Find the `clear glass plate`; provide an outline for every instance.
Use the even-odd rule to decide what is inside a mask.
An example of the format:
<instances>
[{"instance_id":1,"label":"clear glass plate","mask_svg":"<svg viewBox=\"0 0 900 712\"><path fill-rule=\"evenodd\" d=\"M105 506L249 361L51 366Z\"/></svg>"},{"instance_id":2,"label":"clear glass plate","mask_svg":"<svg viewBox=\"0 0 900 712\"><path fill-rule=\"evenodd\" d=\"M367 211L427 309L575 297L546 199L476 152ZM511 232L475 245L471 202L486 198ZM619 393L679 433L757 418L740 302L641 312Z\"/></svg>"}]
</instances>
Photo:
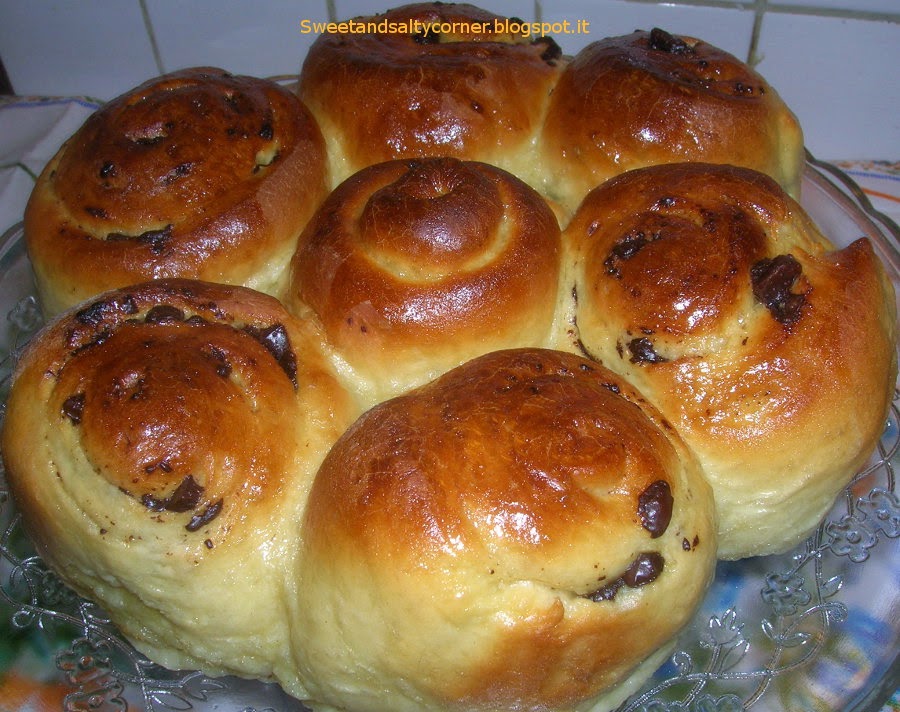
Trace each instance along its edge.
<instances>
[{"instance_id":1,"label":"clear glass plate","mask_svg":"<svg viewBox=\"0 0 900 712\"><path fill-rule=\"evenodd\" d=\"M809 540L788 555L720 563L714 584L691 625L683 633L675 652L636 696L623 705L622 712L796 712L866 712L879 709L900 683L900 511L894 470L900 464L897 398L879 448ZM72 688L63 705L67 711L145 710L297 711L306 709L274 685L231 678L211 679L197 672L167 671L145 659L125 641L95 605L74 595L35 557L20 527L0 472L0 603L13 610L13 627L42 636L51 652L50 658ZM843 246L861 236L870 237L900 292L900 231L892 221L874 211L858 187L838 169L809 157L802 188L804 207L836 245ZM0 397L5 398L10 372L18 350L41 325L30 268L22 242L19 226L0 239L0 313L9 315L0 326Z\"/></svg>"}]
</instances>

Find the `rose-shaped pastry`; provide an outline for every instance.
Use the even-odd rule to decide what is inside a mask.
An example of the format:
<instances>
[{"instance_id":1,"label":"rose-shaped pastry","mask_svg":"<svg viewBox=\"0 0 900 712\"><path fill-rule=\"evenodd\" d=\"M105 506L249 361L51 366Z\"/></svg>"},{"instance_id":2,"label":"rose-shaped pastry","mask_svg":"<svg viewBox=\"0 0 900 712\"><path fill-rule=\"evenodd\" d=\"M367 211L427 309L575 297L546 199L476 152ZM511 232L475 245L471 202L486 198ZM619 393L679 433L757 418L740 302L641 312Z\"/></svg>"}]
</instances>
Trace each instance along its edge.
<instances>
[{"instance_id":1,"label":"rose-shaped pastry","mask_svg":"<svg viewBox=\"0 0 900 712\"><path fill-rule=\"evenodd\" d=\"M546 202L523 182L494 166L448 158L396 160L372 166L351 177L331 194L303 233L292 266L290 290L283 301L297 314L313 313L322 323L340 361L350 367L355 388L372 400L379 400L425 382L475 356L503 347L544 345L549 338L556 308L560 255L560 227Z\"/></svg>"},{"instance_id":2,"label":"rose-shaped pastry","mask_svg":"<svg viewBox=\"0 0 900 712\"><path fill-rule=\"evenodd\" d=\"M375 406L361 417L330 451L313 485L305 517L298 568L298 593L292 616L294 650L307 705L315 709L416 711L485 710L599 711L613 708L660 664L669 643L696 610L714 571L716 545L713 497L693 457L675 433L629 384L609 371L574 354L538 349L497 351L472 360L415 391Z\"/></svg>"},{"instance_id":3,"label":"rose-shaped pastry","mask_svg":"<svg viewBox=\"0 0 900 712\"><path fill-rule=\"evenodd\" d=\"M673 164L631 171L606 183L588 195L563 237L573 255L577 334L584 352L626 377L653 402L697 453L715 492L720 518L720 557L731 558L785 551L808 536L873 449L883 429L896 378L894 291L868 241L861 239L840 250L834 248L797 204L772 179L749 169L705 164Z\"/></svg>"},{"instance_id":4,"label":"rose-shaped pastry","mask_svg":"<svg viewBox=\"0 0 900 712\"><path fill-rule=\"evenodd\" d=\"M315 346L318 337L309 325L294 320L274 299L247 289L182 280L162 280L104 294L83 308L65 313L37 336L19 361L4 422L2 444L8 485L28 531L43 559L75 590L101 604L124 634L154 660L174 669L183 668L267 678L285 663L285 598L295 585L286 575L297 544L296 529L313 476L322 457L356 414Z\"/></svg>"},{"instance_id":5,"label":"rose-shaped pastry","mask_svg":"<svg viewBox=\"0 0 900 712\"><path fill-rule=\"evenodd\" d=\"M260 78L233 76L216 68L192 68L150 80L99 108L61 148L39 177L25 211L25 238L43 308L52 315L101 292L153 279L180 277L247 286L273 295L281 290L299 233L328 190L324 141L314 120L292 91Z\"/></svg>"}]
</instances>

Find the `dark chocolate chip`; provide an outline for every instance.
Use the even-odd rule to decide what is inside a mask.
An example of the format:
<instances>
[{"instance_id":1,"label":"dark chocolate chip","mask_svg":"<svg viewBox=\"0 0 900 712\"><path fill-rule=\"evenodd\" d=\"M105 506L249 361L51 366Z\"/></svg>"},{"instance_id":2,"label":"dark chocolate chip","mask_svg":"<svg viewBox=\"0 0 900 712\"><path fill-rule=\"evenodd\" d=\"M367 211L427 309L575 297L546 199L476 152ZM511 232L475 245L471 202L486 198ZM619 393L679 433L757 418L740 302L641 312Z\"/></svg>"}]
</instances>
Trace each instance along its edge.
<instances>
[{"instance_id":1,"label":"dark chocolate chip","mask_svg":"<svg viewBox=\"0 0 900 712\"><path fill-rule=\"evenodd\" d=\"M671 520L674 500L669 483L663 480L658 480L649 485L640 495L638 499L638 513L643 527L651 534L651 538L657 538L665 532Z\"/></svg>"},{"instance_id":2,"label":"dark chocolate chip","mask_svg":"<svg viewBox=\"0 0 900 712\"><path fill-rule=\"evenodd\" d=\"M82 419L85 401L85 393L79 393L69 397L63 402L61 410L64 415L69 418L72 423L76 425L80 424Z\"/></svg>"},{"instance_id":3,"label":"dark chocolate chip","mask_svg":"<svg viewBox=\"0 0 900 712\"><path fill-rule=\"evenodd\" d=\"M170 324L184 321L185 317L184 312L178 308L171 305L161 304L153 307L148 311L145 317L145 322L149 324Z\"/></svg>"},{"instance_id":4,"label":"dark chocolate chip","mask_svg":"<svg viewBox=\"0 0 900 712\"><path fill-rule=\"evenodd\" d=\"M619 590L625 583L624 579L620 578L606 585L587 595L586 598L596 602L603 601L609 601L614 599Z\"/></svg>"},{"instance_id":5,"label":"dark chocolate chip","mask_svg":"<svg viewBox=\"0 0 900 712\"><path fill-rule=\"evenodd\" d=\"M265 140L271 140L274 135L274 130L271 122L267 121L262 124L262 125L258 133L259 136Z\"/></svg>"},{"instance_id":6,"label":"dark chocolate chip","mask_svg":"<svg viewBox=\"0 0 900 712\"><path fill-rule=\"evenodd\" d=\"M653 28L650 33L649 44L650 48L655 50L662 51L674 54L692 54L694 49L681 38L675 35L669 33L659 28Z\"/></svg>"},{"instance_id":7,"label":"dark chocolate chip","mask_svg":"<svg viewBox=\"0 0 900 712\"><path fill-rule=\"evenodd\" d=\"M802 266L791 254L782 254L770 259L763 259L751 266L750 274L754 297L767 308L775 319L783 325L790 325L799 320L806 299L804 294L795 294L790 291L802 273Z\"/></svg>"},{"instance_id":8,"label":"dark chocolate chip","mask_svg":"<svg viewBox=\"0 0 900 712\"><path fill-rule=\"evenodd\" d=\"M223 505L223 500L219 499L218 501L208 506L201 514L193 516L185 528L189 531L193 532L198 530L216 518L221 512Z\"/></svg>"},{"instance_id":9,"label":"dark chocolate chip","mask_svg":"<svg viewBox=\"0 0 900 712\"><path fill-rule=\"evenodd\" d=\"M189 511L196 507L200 500L205 489L195 481L192 475L187 475L172 494L165 500L165 508L169 511L180 513Z\"/></svg>"},{"instance_id":10,"label":"dark chocolate chip","mask_svg":"<svg viewBox=\"0 0 900 712\"><path fill-rule=\"evenodd\" d=\"M621 273L619 269L619 264L628 260L635 256L643 247L660 238L660 233L654 233L649 235L642 231L636 231L623 237L613 246L603 264L607 269L607 273L621 279Z\"/></svg>"},{"instance_id":11,"label":"dark chocolate chip","mask_svg":"<svg viewBox=\"0 0 900 712\"><path fill-rule=\"evenodd\" d=\"M103 323L108 316L114 316L118 314L124 314L129 315L137 313L137 306L132 295L126 295L119 299L114 299L97 301L78 311L75 315L75 319L80 323L92 327L96 327Z\"/></svg>"},{"instance_id":12,"label":"dark chocolate chip","mask_svg":"<svg viewBox=\"0 0 900 712\"><path fill-rule=\"evenodd\" d=\"M107 212L103 209L98 207L90 206L85 206L85 211L92 216L98 218L102 219L106 219L109 217Z\"/></svg>"},{"instance_id":13,"label":"dark chocolate chip","mask_svg":"<svg viewBox=\"0 0 900 712\"><path fill-rule=\"evenodd\" d=\"M633 363L661 363L666 361L667 359L655 352L652 342L646 337L632 339L628 344L628 348L631 355L630 361Z\"/></svg>"},{"instance_id":14,"label":"dark chocolate chip","mask_svg":"<svg viewBox=\"0 0 900 712\"><path fill-rule=\"evenodd\" d=\"M150 494L146 494L141 497L141 501L144 506L153 511L168 511L178 513L186 512L196 507L202 496L204 488L195 481L192 475L187 475L169 497L160 498ZM148 473L152 472L153 468L144 468ZM171 471L171 467L161 469L167 472Z\"/></svg>"},{"instance_id":15,"label":"dark chocolate chip","mask_svg":"<svg viewBox=\"0 0 900 712\"><path fill-rule=\"evenodd\" d=\"M273 357L294 385L297 386L297 367L295 355L291 347L288 335L283 325L276 324L268 328L257 328L249 326L244 329L261 343Z\"/></svg>"},{"instance_id":16,"label":"dark chocolate chip","mask_svg":"<svg viewBox=\"0 0 900 712\"><path fill-rule=\"evenodd\" d=\"M149 230L137 235L132 235L116 232L107 233L106 239L110 241L123 241L132 240L148 246L154 254L161 254L164 250L168 241L171 238L173 226L170 224L163 228L156 230Z\"/></svg>"},{"instance_id":17,"label":"dark chocolate chip","mask_svg":"<svg viewBox=\"0 0 900 712\"><path fill-rule=\"evenodd\" d=\"M181 178L190 174L193 169L194 164L190 162L186 162L177 165L168 172L162 179L164 184L169 185Z\"/></svg>"},{"instance_id":18,"label":"dark chocolate chip","mask_svg":"<svg viewBox=\"0 0 900 712\"><path fill-rule=\"evenodd\" d=\"M657 552L643 552L638 556L621 577L586 595L584 597L596 602L613 600L624 585L630 588L641 587L654 581L662 573L664 566L664 557Z\"/></svg>"},{"instance_id":19,"label":"dark chocolate chip","mask_svg":"<svg viewBox=\"0 0 900 712\"><path fill-rule=\"evenodd\" d=\"M666 196L659 199L656 204L656 208L670 208L674 207L677 202L675 198L670 196Z\"/></svg>"},{"instance_id":20,"label":"dark chocolate chip","mask_svg":"<svg viewBox=\"0 0 900 712\"><path fill-rule=\"evenodd\" d=\"M414 43L423 45L430 44L436 44L440 42L440 37L439 33L427 29L410 35Z\"/></svg>"},{"instance_id":21,"label":"dark chocolate chip","mask_svg":"<svg viewBox=\"0 0 900 712\"><path fill-rule=\"evenodd\" d=\"M221 377L226 378L230 376L233 370L233 367L229 360L225 351L215 346L210 345L205 353L214 362L216 373Z\"/></svg>"},{"instance_id":22,"label":"dark chocolate chip","mask_svg":"<svg viewBox=\"0 0 900 712\"><path fill-rule=\"evenodd\" d=\"M664 564L664 558L658 552L642 552L635 560L623 575L622 579L627 586L634 588L642 586L650 583L657 579L663 570Z\"/></svg>"},{"instance_id":23,"label":"dark chocolate chip","mask_svg":"<svg viewBox=\"0 0 900 712\"><path fill-rule=\"evenodd\" d=\"M544 44L546 45L540 57L542 61L552 64L552 63L561 58L563 53L561 48L555 40L549 36L544 36L535 40L535 44Z\"/></svg>"},{"instance_id":24,"label":"dark chocolate chip","mask_svg":"<svg viewBox=\"0 0 900 712\"><path fill-rule=\"evenodd\" d=\"M113 177L117 174L117 170L115 164L111 161L107 161L103 163L99 172L99 176L104 179L111 177Z\"/></svg>"}]
</instances>

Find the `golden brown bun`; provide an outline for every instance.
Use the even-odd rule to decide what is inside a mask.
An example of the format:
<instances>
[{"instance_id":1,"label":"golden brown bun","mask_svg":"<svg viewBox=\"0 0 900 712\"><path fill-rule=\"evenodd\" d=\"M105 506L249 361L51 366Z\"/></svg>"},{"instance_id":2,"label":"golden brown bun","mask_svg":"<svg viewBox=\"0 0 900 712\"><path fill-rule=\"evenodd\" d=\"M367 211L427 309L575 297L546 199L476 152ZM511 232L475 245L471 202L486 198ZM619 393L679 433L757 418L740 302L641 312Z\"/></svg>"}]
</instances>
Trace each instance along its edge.
<instances>
[{"instance_id":1,"label":"golden brown bun","mask_svg":"<svg viewBox=\"0 0 900 712\"><path fill-rule=\"evenodd\" d=\"M797 204L772 179L748 169L702 164L671 165L636 170L609 181L589 194L563 236L573 254L577 333L585 352L627 378L656 405L698 455L716 495L720 521L720 557L735 558L787 550L808 535L872 451L882 431L896 379L895 298L869 242L863 239L836 251Z\"/></svg>"},{"instance_id":2,"label":"golden brown bun","mask_svg":"<svg viewBox=\"0 0 900 712\"><path fill-rule=\"evenodd\" d=\"M437 2L406 5L375 16L357 18L358 23L374 23L373 31L321 35L311 47L301 69L298 92L318 120L327 139L334 178L337 182L368 165L393 159L439 155L487 162L512 171L528 182L534 170L533 140L539 129L549 95L564 62L559 48L550 37L533 38L495 31L505 18L470 5ZM394 31L399 25L412 32ZM440 27L455 31L439 33Z\"/></svg>"},{"instance_id":3,"label":"golden brown bun","mask_svg":"<svg viewBox=\"0 0 900 712\"><path fill-rule=\"evenodd\" d=\"M630 169L663 163L694 161L731 164L752 168L773 176L794 196L798 196L804 157L802 133L797 119L762 76L728 53L694 38L674 36L657 29L604 39L586 46L567 66L553 92L542 136L542 164L547 183L537 187L573 210L587 192L608 178Z\"/></svg>"},{"instance_id":4,"label":"golden brown bun","mask_svg":"<svg viewBox=\"0 0 900 712\"><path fill-rule=\"evenodd\" d=\"M313 347L318 337L309 325L295 320L273 299L246 289L182 280L162 280L103 295L80 309L66 312L37 336L18 364L3 428L2 447L8 484L27 530L45 561L75 590L101 604L124 634L156 661L168 667L268 677L286 662L285 597L295 595L294 582L286 576L296 547L296 531L310 483L326 451L356 415L323 358Z\"/></svg>"},{"instance_id":5,"label":"golden brown bun","mask_svg":"<svg viewBox=\"0 0 900 712\"><path fill-rule=\"evenodd\" d=\"M502 347L543 345L549 335L555 312L560 260L560 228L551 210L538 194L511 174L486 164L446 158L389 161L362 170L343 183L327 199L305 230L292 263L290 290L283 300L295 314L314 313L353 378L353 387L373 403L418 385L473 357Z\"/></svg>"},{"instance_id":6,"label":"golden brown bun","mask_svg":"<svg viewBox=\"0 0 900 712\"><path fill-rule=\"evenodd\" d=\"M326 193L328 185L324 140L313 118L292 92L266 80L230 75L216 68L191 68L151 80L98 109L63 146L40 175L25 212L25 238L45 312L55 314L105 290L159 278L183 277L248 286L273 295L282 289L288 263L301 230Z\"/></svg>"},{"instance_id":7,"label":"golden brown bun","mask_svg":"<svg viewBox=\"0 0 900 712\"><path fill-rule=\"evenodd\" d=\"M621 701L612 686L624 683L637 665L669 641L693 614L713 574L716 547L713 499L695 461L674 432L625 380L577 355L541 349L497 351L466 363L420 389L374 407L357 421L328 454L313 486L306 511L298 580L303 595L293 608L294 652L314 709L390 710L606 710ZM606 694L610 704L595 708L597 697Z\"/></svg>"}]
</instances>

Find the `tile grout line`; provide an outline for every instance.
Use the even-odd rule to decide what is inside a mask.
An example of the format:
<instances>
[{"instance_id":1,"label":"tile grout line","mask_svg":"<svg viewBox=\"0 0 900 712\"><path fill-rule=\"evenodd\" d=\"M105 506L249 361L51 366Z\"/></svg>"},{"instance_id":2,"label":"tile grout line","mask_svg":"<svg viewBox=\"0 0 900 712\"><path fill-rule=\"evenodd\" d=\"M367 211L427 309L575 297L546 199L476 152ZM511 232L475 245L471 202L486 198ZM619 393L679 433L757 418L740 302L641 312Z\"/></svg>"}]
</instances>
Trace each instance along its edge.
<instances>
[{"instance_id":1,"label":"tile grout line","mask_svg":"<svg viewBox=\"0 0 900 712\"><path fill-rule=\"evenodd\" d=\"M150 44L155 63L159 74L165 74L166 72L156 38L155 32L153 26L145 0L138 0L145 28Z\"/></svg>"},{"instance_id":2,"label":"tile grout line","mask_svg":"<svg viewBox=\"0 0 900 712\"><path fill-rule=\"evenodd\" d=\"M900 23L900 12L888 12L873 10L859 10L848 8L834 8L822 6L809 6L794 4L789 0L783 0L780 2L766 3L766 11L787 14L805 15L896 23ZM690 7L744 10L755 10L759 3L755 0L620 0L625 3L648 5L656 5L661 4Z\"/></svg>"},{"instance_id":3,"label":"tile grout line","mask_svg":"<svg viewBox=\"0 0 900 712\"><path fill-rule=\"evenodd\" d=\"M751 67L755 67L762 59L758 52L761 37L762 25L767 7L767 0L756 0L754 11L754 18L746 62Z\"/></svg>"},{"instance_id":4,"label":"tile grout line","mask_svg":"<svg viewBox=\"0 0 900 712\"><path fill-rule=\"evenodd\" d=\"M829 17L857 20L876 21L900 24L900 13L834 8L815 6L802 6L783 2L768 4L767 8L768 12L808 16Z\"/></svg>"}]
</instances>

